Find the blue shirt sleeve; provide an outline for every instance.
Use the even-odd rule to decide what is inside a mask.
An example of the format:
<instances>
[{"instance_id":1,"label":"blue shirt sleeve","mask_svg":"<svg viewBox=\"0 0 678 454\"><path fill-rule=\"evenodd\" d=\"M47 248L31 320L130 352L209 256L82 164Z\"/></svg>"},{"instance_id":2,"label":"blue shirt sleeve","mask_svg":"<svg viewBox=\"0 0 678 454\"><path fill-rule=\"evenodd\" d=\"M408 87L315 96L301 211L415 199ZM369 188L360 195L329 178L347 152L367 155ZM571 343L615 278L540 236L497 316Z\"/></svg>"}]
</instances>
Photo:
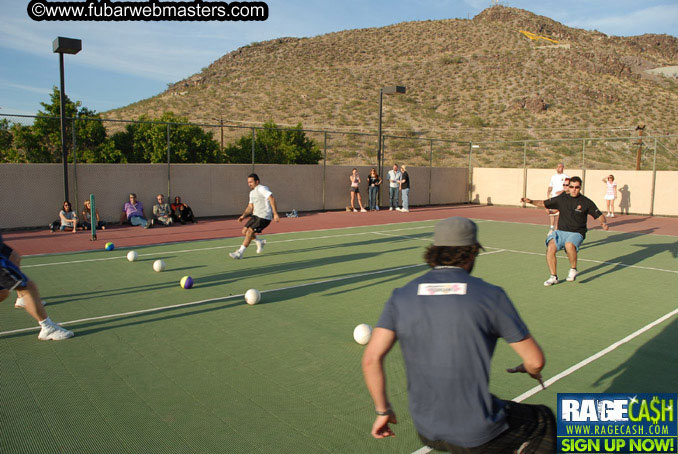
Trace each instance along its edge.
<instances>
[{"instance_id":1,"label":"blue shirt sleeve","mask_svg":"<svg viewBox=\"0 0 678 454\"><path fill-rule=\"evenodd\" d=\"M513 343L518 342L524 339L529 335L529 331L527 327L520 317L513 304L502 289L498 294L494 324L498 335L503 338L509 343Z\"/></svg>"},{"instance_id":2,"label":"blue shirt sleeve","mask_svg":"<svg viewBox=\"0 0 678 454\"><path fill-rule=\"evenodd\" d=\"M381 315L376 325L378 327L390 330L396 332L395 310L395 306L393 302L393 294L386 303L383 310Z\"/></svg>"}]
</instances>

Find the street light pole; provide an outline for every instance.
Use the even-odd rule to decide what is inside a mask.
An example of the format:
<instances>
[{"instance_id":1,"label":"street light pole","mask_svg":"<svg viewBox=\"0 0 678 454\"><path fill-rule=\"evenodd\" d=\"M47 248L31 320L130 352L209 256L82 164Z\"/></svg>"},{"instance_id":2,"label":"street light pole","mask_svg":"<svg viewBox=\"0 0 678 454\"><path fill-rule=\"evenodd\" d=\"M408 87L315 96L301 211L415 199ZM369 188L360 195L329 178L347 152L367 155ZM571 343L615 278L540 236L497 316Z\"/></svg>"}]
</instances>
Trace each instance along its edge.
<instances>
[{"instance_id":1,"label":"street light pole","mask_svg":"<svg viewBox=\"0 0 678 454\"><path fill-rule=\"evenodd\" d=\"M57 37L53 42L53 53L59 53L60 77L60 115L61 137L62 158L64 177L64 200L69 201L67 154L66 143L65 105L64 59L63 54L76 54L82 49L81 40L61 37Z\"/></svg>"}]
</instances>

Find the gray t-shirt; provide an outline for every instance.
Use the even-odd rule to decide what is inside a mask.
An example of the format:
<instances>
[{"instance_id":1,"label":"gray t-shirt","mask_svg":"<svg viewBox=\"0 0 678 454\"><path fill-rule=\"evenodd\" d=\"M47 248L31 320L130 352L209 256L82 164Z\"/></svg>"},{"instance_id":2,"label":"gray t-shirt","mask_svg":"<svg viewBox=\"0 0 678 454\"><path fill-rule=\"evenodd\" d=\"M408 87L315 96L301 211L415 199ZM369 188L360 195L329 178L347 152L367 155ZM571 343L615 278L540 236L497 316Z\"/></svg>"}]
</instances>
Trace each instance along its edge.
<instances>
[{"instance_id":1,"label":"gray t-shirt","mask_svg":"<svg viewBox=\"0 0 678 454\"><path fill-rule=\"evenodd\" d=\"M385 305L377 326L394 331L400 344L406 367L410 410L416 429L428 439L445 441L462 447L474 447L490 441L508 428L502 401L489 392L490 363L498 338L502 337L509 343L521 341L530 333L503 289L472 276L460 268L444 267L432 270L395 291Z\"/></svg>"},{"instance_id":2,"label":"gray t-shirt","mask_svg":"<svg viewBox=\"0 0 678 454\"><path fill-rule=\"evenodd\" d=\"M250 191L249 198L249 203L253 204L253 215L263 219L271 220L273 216L272 209L269 198L272 194L268 187L259 184L254 189Z\"/></svg>"}]
</instances>

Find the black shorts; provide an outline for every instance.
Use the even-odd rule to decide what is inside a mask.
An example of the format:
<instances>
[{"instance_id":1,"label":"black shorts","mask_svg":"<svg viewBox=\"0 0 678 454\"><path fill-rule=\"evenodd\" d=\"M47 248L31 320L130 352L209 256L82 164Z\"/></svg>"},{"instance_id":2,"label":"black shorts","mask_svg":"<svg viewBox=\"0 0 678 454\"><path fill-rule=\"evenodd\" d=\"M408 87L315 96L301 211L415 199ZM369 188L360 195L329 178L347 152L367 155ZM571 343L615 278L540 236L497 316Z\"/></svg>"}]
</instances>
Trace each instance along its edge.
<instances>
[{"instance_id":1,"label":"black shorts","mask_svg":"<svg viewBox=\"0 0 678 454\"><path fill-rule=\"evenodd\" d=\"M10 258L11 254L13 251L13 249L4 243L0 242L0 256L2 256L6 258Z\"/></svg>"},{"instance_id":2,"label":"black shorts","mask_svg":"<svg viewBox=\"0 0 678 454\"><path fill-rule=\"evenodd\" d=\"M27 285L28 279L15 264L6 257L0 255L0 290L6 289L11 291L18 287L23 288Z\"/></svg>"},{"instance_id":3,"label":"black shorts","mask_svg":"<svg viewBox=\"0 0 678 454\"><path fill-rule=\"evenodd\" d=\"M506 420L510 426L507 430L485 444L471 448L466 448L454 445L445 441L432 441L419 434L421 441L435 450L459 454L500 454L513 453L520 449L520 454L551 454L556 452L556 424L554 414L550 408L542 405L529 405L506 401Z\"/></svg>"},{"instance_id":4,"label":"black shorts","mask_svg":"<svg viewBox=\"0 0 678 454\"><path fill-rule=\"evenodd\" d=\"M245 227L251 228L255 233L260 233L270 224L271 220L269 219L260 218L256 216L251 216L245 225Z\"/></svg>"},{"instance_id":5,"label":"black shorts","mask_svg":"<svg viewBox=\"0 0 678 454\"><path fill-rule=\"evenodd\" d=\"M359 194L359 187L350 187L350 192L353 192Z\"/></svg>"}]
</instances>

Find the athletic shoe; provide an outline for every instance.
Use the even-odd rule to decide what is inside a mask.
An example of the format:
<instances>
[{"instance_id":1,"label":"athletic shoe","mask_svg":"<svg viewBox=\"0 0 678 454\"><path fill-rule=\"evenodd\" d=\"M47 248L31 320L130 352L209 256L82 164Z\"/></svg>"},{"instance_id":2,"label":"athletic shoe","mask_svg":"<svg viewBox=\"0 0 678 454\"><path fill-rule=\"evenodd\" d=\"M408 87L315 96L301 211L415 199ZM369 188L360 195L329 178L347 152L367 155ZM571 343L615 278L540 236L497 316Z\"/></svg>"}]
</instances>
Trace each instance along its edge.
<instances>
[{"instance_id":1,"label":"athletic shoe","mask_svg":"<svg viewBox=\"0 0 678 454\"><path fill-rule=\"evenodd\" d=\"M544 282L544 286L549 286L557 284L559 283L557 276L552 275L548 280Z\"/></svg>"},{"instance_id":2,"label":"athletic shoe","mask_svg":"<svg viewBox=\"0 0 678 454\"><path fill-rule=\"evenodd\" d=\"M242 254L238 251L235 251L235 252L228 253L230 257L237 260L242 258Z\"/></svg>"},{"instance_id":3,"label":"athletic shoe","mask_svg":"<svg viewBox=\"0 0 678 454\"><path fill-rule=\"evenodd\" d=\"M409 212L409 209L402 209L399 211L404 212Z\"/></svg>"},{"instance_id":4,"label":"athletic shoe","mask_svg":"<svg viewBox=\"0 0 678 454\"><path fill-rule=\"evenodd\" d=\"M65 329L60 326L52 321L48 319L47 323L44 323L38 337L39 340L64 340L74 336L73 332Z\"/></svg>"},{"instance_id":5,"label":"athletic shoe","mask_svg":"<svg viewBox=\"0 0 678 454\"><path fill-rule=\"evenodd\" d=\"M571 282L575 281L576 277L578 274L578 273L577 269L571 268L566 279L566 281Z\"/></svg>"},{"instance_id":6,"label":"athletic shoe","mask_svg":"<svg viewBox=\"0 0 678 454\"><path fill-rule=\"evenodd\" d=\"M380 209L379 206L376 206L375 209L377 211L381 210Z\"/></svg>"},{"instance_id":7,"label":"athletic shoe","mask_svg":"<svg viewBox=\"0 0 678 454\"><path fill-rule=\"evenodd\" d=\"M395 209L393 207L389 207L389 211L393 211Z\"/></svg>"},{"instance_id":8,"label":"athletic shoe","mask_svg":"<svg viewBox=\"0 0 678 454\"><path fill-rule=\"evenodd\" d=\"M614 218L615 217L614 213L610 213L609 216L609 217Z\"/></svg>"},{"instance_id":9,"label":"athletic shoe","mask_svg":"<svg viewBox=\"0 0 678 454\"><path fill-rule=\"evenodd\" d=\"M367 210L363 208L363 209L360 210L360 212L364 212L362 213L367 212Z\"/></svg>"},{"instance_id":10,"label":"athletic shoe","mask_svg":"<svg viewBox=\"0 0 678 454\"><path fill-rule=\"evenodd\" d=\"M266 240L264 239L260 240L255 240L256 246L256 253L259 254L261 253L263 249L266 244Z\"/></svg>"},{"instance_id":11,"label":"athletic shoe","mask_svg":"<svg viewBox=\"0 0 678 454\"><path fill-rule=\"evenodd\" d=\"M16 308L25 308L25 303L23 299L23 297L17 297L17 299L14 306ZM44 300L41 300L41 302L43 306L46 304Z\"/></svg>"}]
</instances>

